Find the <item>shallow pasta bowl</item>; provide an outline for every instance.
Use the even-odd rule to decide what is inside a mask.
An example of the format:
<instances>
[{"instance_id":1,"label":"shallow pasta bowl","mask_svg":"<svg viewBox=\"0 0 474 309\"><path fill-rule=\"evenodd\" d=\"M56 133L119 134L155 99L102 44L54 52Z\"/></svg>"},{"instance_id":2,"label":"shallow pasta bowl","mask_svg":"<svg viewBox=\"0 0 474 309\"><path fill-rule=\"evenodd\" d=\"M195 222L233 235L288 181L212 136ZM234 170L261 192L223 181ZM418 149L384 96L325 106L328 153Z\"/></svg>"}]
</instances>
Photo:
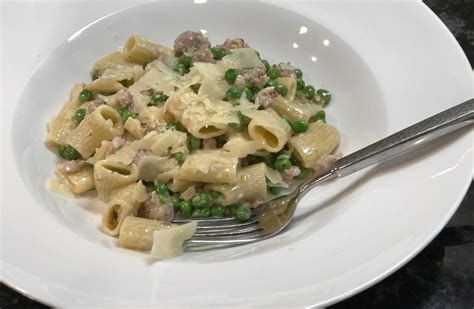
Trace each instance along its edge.
<instances>
[{"instance_id":1,"label":"shallow pasta bowl","mask_svg":"<svg viewBox=\"0 0 474 309\"><path fill-rule=\"evenodd\" d=\"M190 252L179 258L150 264L144 254L117 248L114 239L102 234L98 229L101 210L90 204L86 198L77 201L60 197L45 190L45 182L52 174L55 158L43 145L46 121L65 100L72 84L89 78L89 66L101 55L123 44L131 33L143 34L168 46L182 30L195 29L206 31L212 42L221 42L227 37L242 37L272 62L287 61L303 69L307 80L317 87L323 86L334 92L334 100L328 108L328 122L339 128L342 135L341 152L348 153L382 137L472 97L471 71L459 46L437 18L422 3L315 3L283 2L273 5L262 3L205 3L163 2L134 7L106 17L80 30L51 54L33 74L16 106L13 119L2 124L7 149L2 165L4 183L2 237L2 280L36 298L57 306L117 305L206 306L276 305L281 306L328 305L376 283L408 261L432 239L452 215L466 190L472 175L472 131L465 131L450 137L445 146L436 145L407 159L319 187L304 198L298 208L293 226L285 233L267 241L228 249Z\"/></svg>"}]
</instances>

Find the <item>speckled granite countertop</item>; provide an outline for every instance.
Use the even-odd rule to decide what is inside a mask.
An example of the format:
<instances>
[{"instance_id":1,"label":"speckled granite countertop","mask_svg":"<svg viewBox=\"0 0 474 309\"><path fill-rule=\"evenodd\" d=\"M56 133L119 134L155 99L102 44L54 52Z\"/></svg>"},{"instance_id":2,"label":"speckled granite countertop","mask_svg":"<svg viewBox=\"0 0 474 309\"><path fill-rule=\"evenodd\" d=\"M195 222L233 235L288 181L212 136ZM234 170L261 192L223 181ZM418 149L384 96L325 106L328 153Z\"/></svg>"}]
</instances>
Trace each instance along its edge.
<instances>
[{"instance_id":1,"label":"speckled granite countertop","mask_svg":"<svg viewBox=\"0 0 474 309\"><path fill-rule=\"evenodd\" d=\"M427 248L400 270L373 287L351 298L330 307L335 309L348 308L459 308L474 309L474 183L473 183L459 208L449 223ZM472 66L474 67L474 0L430 0L425 2L440 18L451 31L463 48ZM0 308L48 308L43 305L27 298L0 283Z\"/></svg>"}]
</instances>

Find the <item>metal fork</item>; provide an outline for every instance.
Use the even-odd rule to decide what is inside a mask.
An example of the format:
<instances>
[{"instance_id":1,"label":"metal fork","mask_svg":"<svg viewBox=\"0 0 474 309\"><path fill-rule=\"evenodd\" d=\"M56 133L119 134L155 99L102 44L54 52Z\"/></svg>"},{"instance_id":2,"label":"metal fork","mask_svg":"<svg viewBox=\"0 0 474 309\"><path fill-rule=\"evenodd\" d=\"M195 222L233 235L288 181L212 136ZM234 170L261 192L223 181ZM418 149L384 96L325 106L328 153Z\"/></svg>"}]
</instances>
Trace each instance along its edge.
<instances>
[{"instance_id":1,"label":"metal fork","mask_svg":"<svg viewBox=\"0 0 474 309\"><path fill-rule=\"evenodd\" d=\"M306 181L297 186L292 192L269 201L257 208L252 216L248 221L240 222L233 218L211 218L198 220L198 229L191 239L187 241L187 245L232 245L245 244L270 238L282 232L289 224L294 214L297 204L303 196L320 183L349 175L362 169L389 159L409 151L448 133L474 123L474 98L415 124L338 160L334 164L328 172ZM191 220L175 220L174 223L185 223Z\"/></svg>"}]
</instances>

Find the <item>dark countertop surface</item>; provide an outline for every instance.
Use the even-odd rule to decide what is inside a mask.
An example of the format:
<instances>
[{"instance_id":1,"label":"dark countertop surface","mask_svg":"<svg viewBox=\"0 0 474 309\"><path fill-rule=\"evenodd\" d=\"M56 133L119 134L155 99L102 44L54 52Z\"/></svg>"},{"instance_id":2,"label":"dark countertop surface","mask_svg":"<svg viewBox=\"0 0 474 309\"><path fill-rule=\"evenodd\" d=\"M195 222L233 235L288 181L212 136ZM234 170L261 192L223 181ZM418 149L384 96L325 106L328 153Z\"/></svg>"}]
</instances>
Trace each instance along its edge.
<instances>
[{"instance_id":1,"label":"dark countertop surface","mask_svg":"<svg viewBox=\"0 0 474 309\"><path fill-rule=\"evenodd\" d=\"M461 308L474 309L474 182L470 188L457 211L451 220L441 232L427 247L405 266L381 282L365 291L331 307L335 309L348 308ZM440 18L452 32L465 52L472 66L474 66L474 0L430 0L425 2ZM21 295L0 283L0 308L48 308L41 304Z\"/></svg>"}]
</instances>

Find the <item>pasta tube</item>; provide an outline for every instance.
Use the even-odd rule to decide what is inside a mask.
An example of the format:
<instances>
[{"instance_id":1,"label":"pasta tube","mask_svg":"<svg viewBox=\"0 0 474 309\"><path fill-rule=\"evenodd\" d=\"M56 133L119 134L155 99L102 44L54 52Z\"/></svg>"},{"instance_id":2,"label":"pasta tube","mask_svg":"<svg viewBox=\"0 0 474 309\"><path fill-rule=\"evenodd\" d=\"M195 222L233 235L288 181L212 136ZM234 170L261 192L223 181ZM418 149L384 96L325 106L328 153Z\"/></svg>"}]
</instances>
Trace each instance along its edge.
<instances>
[{"instance_id":1,"label":"pasta tube","mask_svg":"<svg viewBox=\"0 0 474 309\"><path fill-rule=\"evenodd\" d=\"M61 163L57 165L55 173L60 181L62 183L66 184L70 191L75 194L81 194L91 190L95 188L94 177L94 173L93 168L87 166L80 170L74 173L64 173L64 164L68 164L67 163Z\"/></svg>"},{"instance_id":2,"label":"pasta tube","mask_svg":"<svg viewBox=\"0 0 474 309\"><path fill-rule=\"evenodd\" d=\"M317 105L313 104L307 104L288 100L283 97L279 95L273 99L272 108L282 117L284 117L294 121L300 120L302 119L308 122L311 117L317 113L322 108Z\"/></svg>"},{"instance_id":3,"label":"pasta tube","mask_svg":"<svg viewBox=\"0 0 474 309\"><path fill-rule=\"evenodd\" d=\"M294 136L290 139L289 143L290 149L292 149L297 158L301 161L305 168L310 168L315 167L318 161L321 156L330 154L337 146L340 140L340 135L337 129L320 121L318 121L310 124L308 131Z\"/></svg>"},{"instance_id":4,"label":"pasta tube","mask_svg":"<svg viewBox=\"0 0 474 309\"><path fill-rule=\"evenodd\" d=\"M169 98L166 104L166 108L193 136L205 139L215 137L224 134L227 130L228 123L239 123L238 117L232 110L232 105L224 101L215 102L193 93L179 93Z\"/></svg>"},{"instance_id":5,"label":"pasta tube","mask_svg":"<svg viewBox=\"0 0 474 309\"><path fill-rule=\"evenodd\" d=\"M264 201L267 196L266 173L266 167L265 163L257 163L259 164L250 165L239 170L237 174L238 182L233 185L224 184L208 185L206 188L220 192L222 194L219 200L223 205L229 205L238 201L249 202L251 203Z\"/></svg>"},{"instance_id":6,"label":"pasta tube","mask_svg":"<svg viewBox=\"0 0 474 309\"><path fill-rule=\"evenodd\" d=\"M94 167L94 179L99 199L105 202L110 201L113 191L117 190L137 181L138 179L138 169L134 164L130 165L126 165L118 162L112 162L107 160L103 160L96 163Z\"/></svg>"},{"instance_id":7,"label":"pasta tube","mask_svg":"<svg viewBox=\"0 0 474 309\"><path fill-rule=\"evenodd\" d=\"M132 117L129 117L124 124L124 129L133 136L134 139L141 139L143 136L143 131L142 129L140 120L136 119Z\"/></svg>"},{"instance_id":8,"label":"pasta tube","mask_svg":"<svg viewBox=\"0 0 474 309\"><path fill-rule=\"evenodd\" d=\"M129 216L125 218L121 226L118 241L118 245L121 247L130 249L147 251L151 250L153 243L153 232L168 228L172 226L170 223L142 218Z\"/></svg>"},{"instance_id":9,"label":"pasta tube","mask_svg":"<svg viewBox=\"0 0 474 309\"><path fill-rule=\"evenodd\" d=\"M66 140L74 129L76 128L76 124L72 118L76 110L80 107L82 103L78 100L79 93L85 88L85 84L77 84L72 88L70 96L70 100L64 104L57 116L52 119L48 124L46 142L48 146L56 148L65 143Z\"/></svg>"},{"instance_id":10,"label":"pasta tube","mask_svg":"<svg viewBox=\"0 0 474 309\"><path fill-rule=\"evenodd\" d=\"M227 152L220 150L204 150L200 151L197 151L189 155L182 165L180 171L178 178L184 180L211 183L235 183L237 180L237 170L238 158Z\"/></svg>"},{"instance_id":11,"label":"pasta tube","mask_svg":"<svg viewBox=\"0 0 474 309\"><path fill-rule=\"evenodd\" d=\"M146 38L142 36L136 35L131 35L127 40L123 48L123 53L125 58L130 61L136 62L142 64L146 61L149 61L156 58L158 53L172 54L171 50Z\"/></svg>"},{"instance_id":12,"label":"pasta tube","mask_svg":"<svg viewBox=\"0 0 474 309\"><path fill-rule=\"evenodd\" d=\"M101 105L83 120L69 136L66 140L66 143L76 149L81 155L85 159L89 158L101 144L103 140L112 140L114 137L123 133L123 125L118 112L114 109L106 105Z\"/></svg>"},{"instance_id":13,"label":"pasta tube","mask_svg":"<svg viewBox=\"0 0 474 309\"><path fill-rule=\"evenodd\" d=\"M281 118L274 110L247 110L242 112L246 116L252 119L248 126L248 132L252 140L261 141L264 149L273 152L278 152L284 147L291 135L291 128L288 123Z\"/></svg>"},{"instance_id":14,"label":"pasta tube","mask_svg":"<svg viewBox=\"0 0 474 309\"><path fill-rule=\"evenodd\" d=\"M146 188L141 182L137 182L122 188L114 193L114 197L107 205L105 212L102 219L102 229L107 235L116 236L118 235L123 222L127 217L135 215L141 203L146 200Z\"/></svg>"}]
</instances>

